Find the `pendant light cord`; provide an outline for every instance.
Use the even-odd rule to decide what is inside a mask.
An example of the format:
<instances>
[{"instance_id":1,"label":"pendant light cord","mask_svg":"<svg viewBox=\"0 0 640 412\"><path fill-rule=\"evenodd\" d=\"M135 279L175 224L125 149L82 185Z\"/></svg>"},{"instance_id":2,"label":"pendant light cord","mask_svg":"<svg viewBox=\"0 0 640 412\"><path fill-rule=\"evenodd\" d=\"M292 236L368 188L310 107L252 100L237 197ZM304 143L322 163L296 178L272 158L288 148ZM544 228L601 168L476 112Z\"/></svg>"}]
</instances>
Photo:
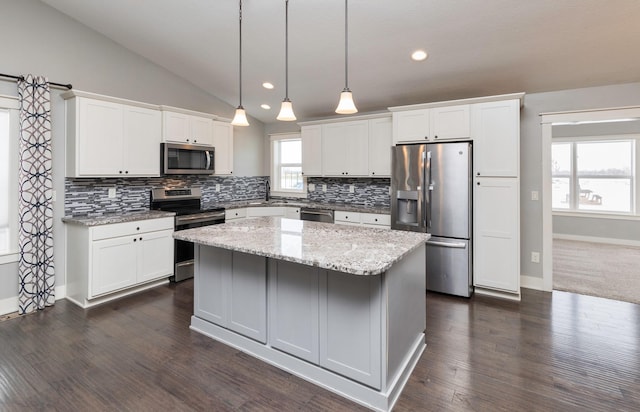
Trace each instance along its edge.
<instances>
[{"instance_id":1,"label":"pendant light cord","mask_svg":"<svg viewBox=\"0 0 640 412\"><path fill-rule=\"evenodd\" d=\"M288 94L288 6L289 0L285 0L285 100L289 101Z\"/></svg>"},{"instance_id":2,"label":"pendant light cord","mask_svg":"<svg viewBox=\"0 0 640 412\"><path fill-rule=\"evenodd\" d=\"M242 0L240 0L239 3L239 107L243 108L242 107Z\"/></svg>"},{"instance_id":3,"label":"pendant light cord","mask_svg":"<svg viewBox=\"0 0 640 412\"><path fill-rule=\"evenodd\" d=\"M348 82L348 0L345 0L345 91L349 91Z\"/></svg>"}]
</instances>

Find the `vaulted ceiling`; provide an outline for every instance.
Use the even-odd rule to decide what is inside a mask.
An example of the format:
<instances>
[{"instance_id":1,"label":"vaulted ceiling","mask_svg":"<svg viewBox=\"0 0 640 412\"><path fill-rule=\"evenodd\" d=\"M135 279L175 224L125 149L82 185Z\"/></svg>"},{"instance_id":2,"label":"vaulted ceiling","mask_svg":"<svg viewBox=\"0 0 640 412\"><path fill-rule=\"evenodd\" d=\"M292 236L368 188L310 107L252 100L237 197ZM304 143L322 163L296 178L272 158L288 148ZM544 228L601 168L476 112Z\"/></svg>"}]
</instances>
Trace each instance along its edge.
<instances>
[{"instance_id":1,"label":"vaulted ceiling","mask_svg":"<svg viewBox=\"0 0 640 412\"><path fill-rule=\"evenodd\" d=\"M360 112L376 111L391 106L523 91L536 92L640 81L640 0L350 0L349 5L349 84ZM42 1L234 106L238 105L238 0L42 0ZM334 115L339 95L344 86L344 0L289 0L289 95L299 121ZM266 123L274 122L284 95L284 0L243 0L243 104L250 115ZM425 49L429 55L427 61L415 62L408 57L414 49ZM276 87L269 91L261 86L266 80ZM272 107L268 111L259 106L265 103Z\"/></svg>"}]
</instances>

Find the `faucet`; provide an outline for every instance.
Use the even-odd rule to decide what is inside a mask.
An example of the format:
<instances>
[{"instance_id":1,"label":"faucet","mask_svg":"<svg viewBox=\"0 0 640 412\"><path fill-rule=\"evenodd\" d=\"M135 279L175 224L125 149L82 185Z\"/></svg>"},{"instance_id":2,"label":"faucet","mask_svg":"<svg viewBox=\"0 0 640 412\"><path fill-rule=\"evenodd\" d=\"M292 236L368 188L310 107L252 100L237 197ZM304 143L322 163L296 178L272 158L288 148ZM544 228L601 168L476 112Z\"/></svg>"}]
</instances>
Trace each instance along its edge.
<instances>
[{"instance_id":1,"label":"faucet","mask_svg":"<svg viewBox=\"0 0 640 412\"><path fill-rule=\"evenodd\" d=\"M268 201L269 201L270 197L270 185L269 180L265 180L265 200Z\"/></svg>"}]
</instances>

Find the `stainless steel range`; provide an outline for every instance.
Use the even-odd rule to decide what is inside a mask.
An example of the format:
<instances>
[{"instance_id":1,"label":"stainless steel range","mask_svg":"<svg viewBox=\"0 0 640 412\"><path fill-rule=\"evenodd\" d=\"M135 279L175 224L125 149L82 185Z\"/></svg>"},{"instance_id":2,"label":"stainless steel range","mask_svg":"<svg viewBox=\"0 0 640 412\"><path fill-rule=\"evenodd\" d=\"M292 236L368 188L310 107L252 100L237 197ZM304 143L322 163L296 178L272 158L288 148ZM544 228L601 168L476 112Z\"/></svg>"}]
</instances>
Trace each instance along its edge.
<instances>
[{"instance_id":1,"label":"stainless steel range","mask_svg":"<svg viewBox=\"0 0 640 412\"><path fill-rule=\"evenodd\" d=\"M201 188L195 187L193 188L159 188L151 190L151 209L172 212L176 212L174 230L180 230L224 223L225 219L225 208L216 208L202 209L201 204ZM171 281L177 282L193 277L194 269L194 247L193 243L180 240L174 240L175 256L174 276L170 277Z\"/></svg>"}]
</instances>

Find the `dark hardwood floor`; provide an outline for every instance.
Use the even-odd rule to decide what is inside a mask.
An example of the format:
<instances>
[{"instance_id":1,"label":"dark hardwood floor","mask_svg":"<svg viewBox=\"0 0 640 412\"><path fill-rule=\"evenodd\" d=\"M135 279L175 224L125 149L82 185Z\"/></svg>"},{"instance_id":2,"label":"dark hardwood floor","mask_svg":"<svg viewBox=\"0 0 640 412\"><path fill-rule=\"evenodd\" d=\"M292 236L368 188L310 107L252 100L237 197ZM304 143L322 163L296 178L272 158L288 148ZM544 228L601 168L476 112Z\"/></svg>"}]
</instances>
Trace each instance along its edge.
<instances>
[{"instance_id":1,"label":"dark hardwood floor","mask_svg":"<svg viewBox=\"0 0 640 412\"><path fill-rule=\"evenodd\" d=\"M0 411L225 411L229 410L286 411L337 411L365 409L329 392L188 329L192 305L192 281L161 287L89 310L83 310L64 300L40 313L0 322ZM560 292L547 293L524 290L522 303L515 303L476 296L469 300L428 293L427 299L427 348L396 406L395 411L640 411L640 306L632 304Z\"/></svg>"}]
</instances>

